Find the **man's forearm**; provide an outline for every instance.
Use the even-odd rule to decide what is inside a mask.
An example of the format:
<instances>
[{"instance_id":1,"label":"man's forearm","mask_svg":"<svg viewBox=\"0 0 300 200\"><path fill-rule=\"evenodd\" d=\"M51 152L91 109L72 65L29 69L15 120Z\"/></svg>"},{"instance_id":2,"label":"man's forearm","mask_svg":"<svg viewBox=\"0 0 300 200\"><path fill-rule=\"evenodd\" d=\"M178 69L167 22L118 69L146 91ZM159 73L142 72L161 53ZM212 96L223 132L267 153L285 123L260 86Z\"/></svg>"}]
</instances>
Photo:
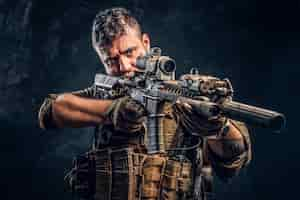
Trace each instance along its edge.
<instances>
[{"instance_id":1,"label":"man's forearm","mask_svg":"<svg viewBox=\"0 0 300 200\"><path fill-rule=\"evenodd\" d=\"M64 94L59 96L53 101L52 106L52 115L53 121L56 126L60 128L65 127L83 127L92 126L103 123L106 121L105 117L105 113L113 101L109 100L100 100L84 98L80 97L70 94Z\"/></svg>"}]
</instances>

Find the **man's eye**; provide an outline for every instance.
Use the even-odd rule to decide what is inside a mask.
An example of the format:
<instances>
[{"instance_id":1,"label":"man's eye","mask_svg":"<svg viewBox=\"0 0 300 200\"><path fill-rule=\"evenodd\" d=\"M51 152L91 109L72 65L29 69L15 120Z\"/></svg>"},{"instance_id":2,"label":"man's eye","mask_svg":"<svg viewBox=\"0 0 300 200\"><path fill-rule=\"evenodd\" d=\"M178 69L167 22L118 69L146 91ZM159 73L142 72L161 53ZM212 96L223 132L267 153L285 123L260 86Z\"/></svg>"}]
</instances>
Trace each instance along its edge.
<instances>
[{"instance_id":1,"label":"man's eye","mask_svg":"<svg viewBox=\"0 0 300 200\"><path fill-rule=\"evenodd\" d=\"M125 54L128 58L129 57L133 56L133 50L129 50L128 51L127 50Z\"/></svg>"}]
</instances>

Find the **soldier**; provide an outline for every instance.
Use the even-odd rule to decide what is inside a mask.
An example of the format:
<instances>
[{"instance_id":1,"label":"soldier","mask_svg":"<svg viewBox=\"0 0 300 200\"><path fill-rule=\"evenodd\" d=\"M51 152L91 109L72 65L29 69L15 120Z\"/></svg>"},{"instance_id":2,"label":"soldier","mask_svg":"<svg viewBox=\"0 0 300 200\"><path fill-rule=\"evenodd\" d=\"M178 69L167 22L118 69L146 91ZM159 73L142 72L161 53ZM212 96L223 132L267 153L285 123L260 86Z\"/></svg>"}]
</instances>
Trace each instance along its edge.
<instances>
[{"instance_id":1,"label":"soldier","mask_svg":"<svg viewBox=\"0 0 300 200\"><path fill-rule=\"evenodd\" d=\"M41 129L51 129L67 127L82 127L95 126L97 130L93 147L95 153L93 158L101 171L102 162L108 163L108 167L102 175L95 173L94 183L91 196L96 199L207 199L211 191L212 171L223 180L227 180L237 174L251 159L251 147L247 128L243 123L222 117L215 119L208 119L193 110L191 106L179 102L173 105L167 104L162 107L165 116L163 120L164 126L165 155L148 156L145 138L147 131L144 124L146 113L144 107L129 97L123 97L111 99L100 93L93 86L83 90L60 94L51 94L44 100L39 113L39 121ZM98 13L93 21L92 38L93 46L105 68L106 74L114 76L130 76L139 70L136 66L137 57L145 55L150 49L150 38L148 34L143 33L139 24L129 11L123 8L111 8ZM118 153L124 149L126 160ZM127 165L120 164L115 160L124 161ZM120 169L125 170L125 175L120 173Z\"/></svg>"}]
</instances>

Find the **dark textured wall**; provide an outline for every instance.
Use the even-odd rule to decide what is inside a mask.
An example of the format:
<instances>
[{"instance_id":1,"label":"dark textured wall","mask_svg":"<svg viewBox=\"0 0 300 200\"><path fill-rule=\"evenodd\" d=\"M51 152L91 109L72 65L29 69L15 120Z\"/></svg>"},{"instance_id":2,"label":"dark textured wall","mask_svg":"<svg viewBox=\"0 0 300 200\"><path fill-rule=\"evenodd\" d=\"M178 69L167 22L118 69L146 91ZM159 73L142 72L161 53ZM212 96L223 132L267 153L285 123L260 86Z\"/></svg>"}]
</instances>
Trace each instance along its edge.
<instances>
[{"instance_id":1,"label":"dark textured wall","mask_svg":"<svg viewBox=\"0 0 300 200\"><path fill-rule=\"evenodd\" d=\"M298 170L300 166L298 143L300 138L297 127L300 95L298 90L300 70L299 66L300 40L299 15L300 1L256 1L252 0L236 1L222 1L218 0L202 1L181 0L151 1L134 0L124 1L75 0L71 1L63 0L44 1L40 0L0 0L0 79L1 187L1 199L71 199L71 194L64 192L63 177L71 164L72 157L86 150L92 139L92 131L89 129L42 132L37 126L37 112L43 98L49 93L68 91L83 88L92 84L93 77L96 72L103 71L102 67L91 47L90 34L92 19L98 10L113 6L123 6L132 10L142 21L144 29L150 34L153 46L160 46L164 53L176 59L179 73L187 72L190 67L200 67L202 73L230 78L236 91L234 99L247 103L265 107L283 112L287 117L287 129L278 135L259 128L251 128L254 154L252 163L241 175L225 185L217 181L216 190L218 199L289 199L297 194L299 175Z\"/></svg>"}]
</instances>

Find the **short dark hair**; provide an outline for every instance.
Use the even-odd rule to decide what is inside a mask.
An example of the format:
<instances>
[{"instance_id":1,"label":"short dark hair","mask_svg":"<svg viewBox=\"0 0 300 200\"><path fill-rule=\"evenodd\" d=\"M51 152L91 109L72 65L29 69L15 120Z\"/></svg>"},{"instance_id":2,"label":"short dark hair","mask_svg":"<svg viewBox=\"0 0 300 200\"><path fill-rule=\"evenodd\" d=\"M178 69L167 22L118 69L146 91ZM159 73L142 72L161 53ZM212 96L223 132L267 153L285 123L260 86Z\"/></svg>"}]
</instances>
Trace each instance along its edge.
<instances>
[{"instance_id":1,"label":"short dark hair","mask_svg":"<svg viewBox=\"0 0 300 200\"><path fill-rule=\"evenodd\" d=\"M92 38L93 46L94 48L99 47L107 47L111 45L113 40L118 37L126 33L126 27L130 27L136 29L137 33L141 35L141 29L140 25L137 20L131 13L130 11L124 8L112 8L101 11L96 15L96 16L93 23Z\"/></svg>"}]
</instances>

